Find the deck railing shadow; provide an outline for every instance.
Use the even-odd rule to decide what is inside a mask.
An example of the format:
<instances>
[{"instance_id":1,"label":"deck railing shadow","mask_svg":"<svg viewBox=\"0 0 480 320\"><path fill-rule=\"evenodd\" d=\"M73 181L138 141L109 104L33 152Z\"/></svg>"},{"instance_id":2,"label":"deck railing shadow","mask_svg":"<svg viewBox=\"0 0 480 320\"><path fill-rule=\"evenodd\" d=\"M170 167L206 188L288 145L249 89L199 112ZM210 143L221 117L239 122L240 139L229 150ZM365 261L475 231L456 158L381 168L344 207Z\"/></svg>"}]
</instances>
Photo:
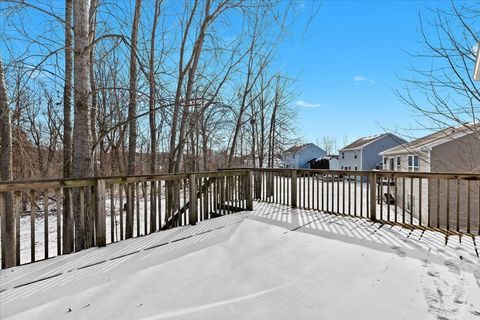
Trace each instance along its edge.
<instances>
[{"instance_id":1,"label":"deck railing shadow","mask_svg":"<svg viewBox=\"0 0 480 320\"><path fill-rule=\"evenodd\" d=\"M251 214L253 219L278 226L285 229L285 233L294 232L302 232L326 238L362 246L386 252L393 252L402 257L411 257L423 260L428 256L428 261L443 264L446 259L455 259L467 261L477 264L479 263L478 250L471 236L449 235L450 241L445 244L445 234L434 231L415 229L388 224L380 221L372 221L368 219L323 212L317 210L293 208L279 204L272 204L255 201L254 210Z\"/></svg>"},{"instance_id":2,"label":"deck railing shadow","mask_svg":"<svg viewBox=\"0 0 480 320\"><path fill-rule=\"evenodd\" d=\"M150 235L146 237L123 241L98 249L92 248L73 255L65 255L14 268L3 274L1 280L2 304L15 300L39 294L48 290L61 288L72 284L89 289L89 282L92 272L108 281L113 281L131 273L131 259L133 259L138 271L155 266L180 257L187 254L227 240L234 232L237 227L248 215L239 213L234 215L226 215L220 218L201 222L194 226L181 227Z\"/></svg>"}]
</instances>

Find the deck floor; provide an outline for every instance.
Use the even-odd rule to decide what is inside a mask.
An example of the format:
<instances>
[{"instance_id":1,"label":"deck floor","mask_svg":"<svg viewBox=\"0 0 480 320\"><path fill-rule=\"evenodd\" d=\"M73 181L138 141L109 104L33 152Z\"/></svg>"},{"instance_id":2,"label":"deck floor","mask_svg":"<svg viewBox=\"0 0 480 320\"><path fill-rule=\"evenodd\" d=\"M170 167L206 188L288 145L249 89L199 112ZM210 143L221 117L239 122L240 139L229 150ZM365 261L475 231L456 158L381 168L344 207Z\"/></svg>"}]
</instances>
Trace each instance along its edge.
<instances>
[{"instance_id":1,"label":"deck floor","mask_svg":"<svg viewBox=\"0 0 480 320\"><path fill-rule=\"evenodd\" d=\"M93 248L77 253L0 271L0 318L23 319L57 319L65 318L86 319L296 319L437 319L480 319L480 269L479 248L471 237L450 236L446 246L444 234L430 231L413 230L374 223L365 219L341 216L265 203L254 203L255 211L238 213L202 222L194 226L186 226L112 244L104 248Z\"/></svg>"}]
</instances>

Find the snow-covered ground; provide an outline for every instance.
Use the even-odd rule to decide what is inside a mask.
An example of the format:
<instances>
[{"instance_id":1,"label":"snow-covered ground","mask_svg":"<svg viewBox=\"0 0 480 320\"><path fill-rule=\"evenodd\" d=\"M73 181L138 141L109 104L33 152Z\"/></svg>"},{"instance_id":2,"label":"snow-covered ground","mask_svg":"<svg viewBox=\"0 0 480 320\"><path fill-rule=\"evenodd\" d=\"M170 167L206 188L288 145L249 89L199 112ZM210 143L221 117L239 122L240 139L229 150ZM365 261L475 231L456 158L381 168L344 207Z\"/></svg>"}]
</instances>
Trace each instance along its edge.
<instances>
[{"instance_id":1,"label":"snow-covered ground","mask_svg":"<svg viewBox=\"0 0 480 320\"><path fill-rule=\"evenodd\" d=\"M411 230L374 223L364 219L345 217L263 203L255 203L255 211L234 214L207 221L109 245L105 248L92 248L78 253L0 271L0 318L5 319L164 319L168 318L189 319L480 319L480 258L471 237L450 237L446 246L443 234L427 231Z\"/></svg>"}]
</instances>

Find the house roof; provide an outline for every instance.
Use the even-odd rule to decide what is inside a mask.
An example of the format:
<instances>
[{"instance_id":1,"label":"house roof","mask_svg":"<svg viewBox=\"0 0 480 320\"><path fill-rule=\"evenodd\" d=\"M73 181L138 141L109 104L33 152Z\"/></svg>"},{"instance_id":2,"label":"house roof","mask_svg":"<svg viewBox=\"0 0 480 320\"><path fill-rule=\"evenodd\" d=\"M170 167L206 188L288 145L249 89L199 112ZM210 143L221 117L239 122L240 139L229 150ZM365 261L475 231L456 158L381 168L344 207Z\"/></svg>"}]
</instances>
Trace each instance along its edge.
<instances>
[{"instance_id":1,"label":"house roof","mask_svg":"<svg viewBox=\"0 0 480 320\"><path fill-rule=\"evenodd\" d=\"M293 146L283 152L290 153L295 153L303 149L309 145L313 143L308 143L306 144L305 144Z\"/></svg>"},{"instance_id":2,"label":"house roof","mask_svg":"<svg viewBox=\"0 0 480 320\"><path fill-rule=\"evenodd\" d=\"M382 155L387 155L407 153L417 153L421 151L428 150L434 147L445 143L462 137L466 135L471 134L475 132L480 132L480 123L475 124L468 124L457 127L450 127L431 134L404 144L392 148L379 153Z\"/></svg>"},{"instance_id":3,"label":"house roof","mask_svg":"<svg viewBox=\"0 0 480 320\"><path fill-rule=\"evenodd\" d=\"M379 134L360 138L339 150L349 150L360 149L364 147L369 144L382 139L383 138L389 135L394 136L393 134L389 133L385 133L383 134ZM401 138L396 137L399 139ZM403 139L400 140L404 141Z\"/></svg>"}]
</instances>

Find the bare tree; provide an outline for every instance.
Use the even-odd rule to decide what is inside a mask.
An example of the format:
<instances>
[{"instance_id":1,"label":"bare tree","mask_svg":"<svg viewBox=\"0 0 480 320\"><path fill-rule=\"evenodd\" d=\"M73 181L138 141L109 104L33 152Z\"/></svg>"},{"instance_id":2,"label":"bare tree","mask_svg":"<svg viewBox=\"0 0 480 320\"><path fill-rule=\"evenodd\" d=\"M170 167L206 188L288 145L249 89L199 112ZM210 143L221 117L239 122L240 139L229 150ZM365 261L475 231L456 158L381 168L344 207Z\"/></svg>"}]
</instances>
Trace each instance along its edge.
<instances>
[{"instance_id":1,"label":"bare tree","mask_svg":"<svg viewBox=\"0 0 480 320\"><path fill-rule=\"evenodd\" d=\"M475 124L480 122L480 87L473 79L473 71L475 58L473 48L478 43L480 31L478 22L480 9L478 2L472 2L461 5L453 1L449 9L435 9L431 20L426 20L420 16L420 30L422 50L417 53L412 53L413 57L419 61L428 60L428 67L413 67L409 69L414 76L401 77L405 85L403 89L395 91L401 100L423 118L418 121L420 128L430 130L444 128L448 126L465 126L475 132ZM480 139L480 132L476 136Z\"/></svg>"},{"instance_id":2,"label":"bare tree","mask_svg":"<svg viewBox=\"0 0 480 320\"><path fill-rule=\"evenodd\" d=\"M79 0L74 2L73 14L74 28L74 111L73 144L72 173L73 177L87 177L93 175L92 151L92 145L91 120L89 106L90 85L89 74L90 55L88 38L89 30L89 12L90 0ZM84 225L88 233L94 229L88 230L89 220L80 209L80 195L77 189L74 195L75 244L75 251L83 249L86 244L87 234Z\"/></svg>"},{"instance_id":3,"label":"bare tree","mask_svg":"<svg viewBox=\"0 0 480 320\"><path fill-rule=\"evenodd\" d=\"M3 64L0 58L0 143L0 177L2 181L10 181L13 177L12 173L13 169L12 146L12 131L10 113L7 98L7 92L4 73ZM16 240L16 226L15 228L16 222L13 206L13 198L11 193L9 192L3 194L3 203L5 210L4 210L1 218L2 228L2 268L14 267L17 259L15 246ZM5 246L4 243L9 243L14 245Z\"/></svg>"},{"instance_id":4,"label":"bare tree","mask_svg":"<svg viewBox=\"0 0 480 320\"><path fill-rule=\"evenodd\" d=\"M67 178L71 177L72 171L71 167L72 161L72 137L71 114L72 73L72 22L73 0L66 0L65 3L65 78L63 92L63 173L63 177ZM68 192L64 194L62 222L63 226L62 230L63 234L63 254L67 254L73 252L73 243L68 235L72 233L71 208L70 202L71 203L70 195Z\"/></svg>"}]
</instances>

